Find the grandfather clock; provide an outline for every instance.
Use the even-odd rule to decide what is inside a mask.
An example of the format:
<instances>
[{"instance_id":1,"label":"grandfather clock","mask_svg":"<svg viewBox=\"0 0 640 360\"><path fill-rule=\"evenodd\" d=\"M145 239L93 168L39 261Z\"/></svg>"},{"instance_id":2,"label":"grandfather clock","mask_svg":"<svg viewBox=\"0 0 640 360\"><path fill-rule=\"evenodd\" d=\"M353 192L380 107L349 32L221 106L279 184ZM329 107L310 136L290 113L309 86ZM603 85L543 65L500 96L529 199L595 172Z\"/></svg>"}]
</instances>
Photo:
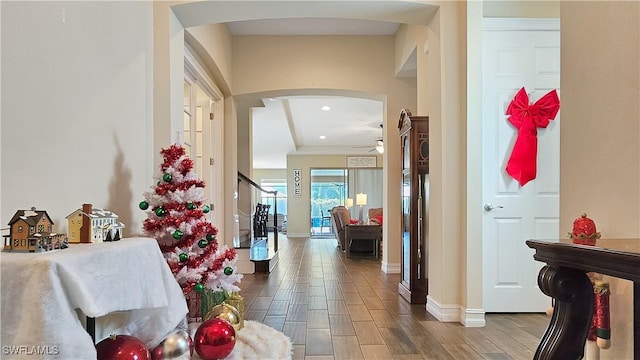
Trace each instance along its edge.
<instances>
[{"instance_id":1,"label":"grandfather clock","mask_svg":"<svg viewBox=\"0 0 640 360\"><path fill-rule=\"evenodd\" d=\"M427 236L428 219L426 219L427 209L428 190L425 184L426 176L429 172L429 136L428 116L413 116L409 110L402 109L398 125L398 129L400 133L402 150L401 154L402 174L403 184L401 197L402 201L401 254L401 280L398 287L400 295L412 304L425 304L428 288L427 267L427 253L428 249Z\"/></svg>"}]
</instances>

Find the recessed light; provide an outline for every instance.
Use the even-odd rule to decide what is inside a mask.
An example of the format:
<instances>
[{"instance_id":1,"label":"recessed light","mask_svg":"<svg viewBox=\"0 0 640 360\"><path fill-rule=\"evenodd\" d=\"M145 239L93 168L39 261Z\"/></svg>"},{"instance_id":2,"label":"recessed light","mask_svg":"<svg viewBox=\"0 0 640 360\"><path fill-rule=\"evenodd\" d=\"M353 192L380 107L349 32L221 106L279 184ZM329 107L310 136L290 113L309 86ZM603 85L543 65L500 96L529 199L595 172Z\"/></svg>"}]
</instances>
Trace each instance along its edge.
<instances>
[{"instance_id":1,"label":"recessed light","mask_svg":"<svg viewBox=\"0 0 640 360\"><path fill-rule=\"evenodd\" d=\"M274 98L269 98L269 101L275 102L277 100Z\"/></svg>"},{"instance_id":2,"label":"recessed light","mask_svg":"<svg viewBox=\"0 0 640 360\"><path fill-rule=\"evenodd\" d=\"M329 111L330 109L330 107L325 105L326 106L322 106L321 110L325 111Z\"/></svg>"},{"instance_id":3,"label":"recessed light","mask_svg":"<svg viewBox=\"0 0 640 360\"><path fill-rule=\"evenodd\" d=\"M326 140L326 136L322 135L320 135L319 138L320 139L324 140L325 138Z\"/></svg>"}]
</instances>

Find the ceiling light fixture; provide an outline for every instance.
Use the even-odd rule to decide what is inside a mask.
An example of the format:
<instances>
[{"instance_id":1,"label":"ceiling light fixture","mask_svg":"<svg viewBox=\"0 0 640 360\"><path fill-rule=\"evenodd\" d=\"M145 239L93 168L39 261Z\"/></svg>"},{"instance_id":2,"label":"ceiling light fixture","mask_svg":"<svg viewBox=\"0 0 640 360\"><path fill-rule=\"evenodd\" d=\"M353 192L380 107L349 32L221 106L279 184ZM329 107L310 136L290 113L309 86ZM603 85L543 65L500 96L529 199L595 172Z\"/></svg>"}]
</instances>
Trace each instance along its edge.
<instances>
[{"instance_id":1,"label":"ceiling light fixture","mask_svg":"<svg viewBox=\"0 0 640 360\"><path fill-rule=\"evenodd\" d=\"M325 111L329 111L330 109L330 107L325 105L326 106L322 106L321 109L321 110Z\"/></svg>"},{"instance_id":2,"label":"ceiling light fixture","mask_svg":"<svg viewBox=\"0 0 640 360\"><path fill-rule=\"evenodd\" d=\"M326 136L322 135L320 135L319 138L320 139L324 140L325 138L326 140Z\"/></svg>"},{"instance_id":3,"label":"ceiling light fixture","mask_svg":"<svg viewBox=\"0 0 640 360\"><path fill-rule=\"evenodd\" d=\"M382 140L377 140L376 144L375 149L378 153L384 153L384 144Z\"/></svg>"}]
</instances>

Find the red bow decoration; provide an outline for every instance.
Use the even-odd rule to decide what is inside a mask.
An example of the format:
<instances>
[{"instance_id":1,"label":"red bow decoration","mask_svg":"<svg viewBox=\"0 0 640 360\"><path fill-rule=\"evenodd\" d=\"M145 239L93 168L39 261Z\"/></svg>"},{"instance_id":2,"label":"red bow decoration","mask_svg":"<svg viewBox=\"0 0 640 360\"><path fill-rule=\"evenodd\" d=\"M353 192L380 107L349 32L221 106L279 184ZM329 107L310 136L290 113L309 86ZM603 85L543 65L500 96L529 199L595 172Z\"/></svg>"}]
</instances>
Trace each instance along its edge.
<instances>
[{"instance_id":1,"label":"red bow decoration","mask_svg":"<svg viewBox=\"0 0 640 360\"><path fill-rule=\"evenodd\" d=\"M518 91L508 107L506 113L509 116L508 121L518 129L518 134L510 157L506 167L506 172L519 182L520 186L524 186L529 181L535 179L537 166L537 127L546 128L550 121L554 119L560 107L560 103L556 90L553 90L543 96L533 104L529 104L528 95L523 87Z\"/></svg>"}]
</instances>

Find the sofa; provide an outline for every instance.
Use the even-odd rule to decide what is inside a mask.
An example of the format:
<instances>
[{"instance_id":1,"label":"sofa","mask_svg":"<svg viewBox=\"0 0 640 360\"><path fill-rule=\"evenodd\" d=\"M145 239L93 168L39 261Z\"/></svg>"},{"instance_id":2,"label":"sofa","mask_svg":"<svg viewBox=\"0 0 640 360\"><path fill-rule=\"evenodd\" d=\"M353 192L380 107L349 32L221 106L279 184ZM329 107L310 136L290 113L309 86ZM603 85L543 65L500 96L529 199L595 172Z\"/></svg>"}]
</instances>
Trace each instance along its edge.
<instances>
[{"instance_id":1,"label":"sofa","mask_svg":"<svg viewBox=\"0 0 640 360\"><path fill-rule=\"evenodd\" d=\"M368 211L368 216L370 225L371 224L376 224L380 226L382 229L383 223L383 208L370 208ZM382 251L383 247L382 244L382 240L381 238L379 245L379 250L380 258L382 255Z\"/></svg>"}]
</instances>

